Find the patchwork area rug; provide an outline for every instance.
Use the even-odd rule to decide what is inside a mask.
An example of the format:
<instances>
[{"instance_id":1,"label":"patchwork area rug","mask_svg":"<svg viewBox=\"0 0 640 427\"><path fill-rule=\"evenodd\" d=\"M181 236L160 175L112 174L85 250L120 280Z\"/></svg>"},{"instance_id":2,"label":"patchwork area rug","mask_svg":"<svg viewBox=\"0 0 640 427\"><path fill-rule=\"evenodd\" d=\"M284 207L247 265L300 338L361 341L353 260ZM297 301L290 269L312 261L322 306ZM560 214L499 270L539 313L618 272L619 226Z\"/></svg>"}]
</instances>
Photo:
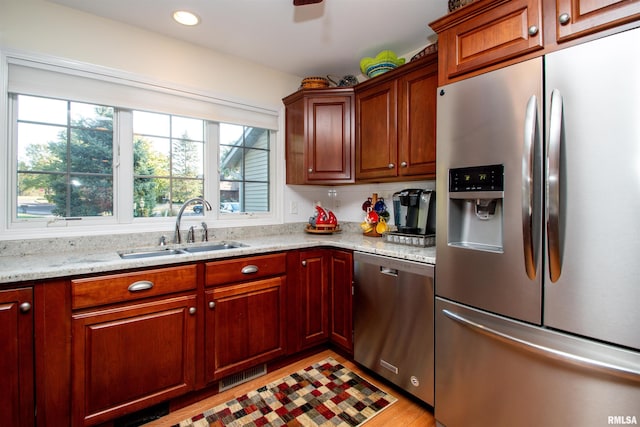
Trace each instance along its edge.
<instances>
[{"instance_id":1,"label":"patchwork area rug","mask_svg":"<svg viewBox=\"0 0 640 427\"><path fill-rule=\"evenodd\" d=\"M212 426L245 427L278 426L295 427L299 426L310 427L359 426L396 401L397 399L383 391L340 364L331 357L279 380L181 422L172 427L205 427Z\"/></svg>"}]
</instances>

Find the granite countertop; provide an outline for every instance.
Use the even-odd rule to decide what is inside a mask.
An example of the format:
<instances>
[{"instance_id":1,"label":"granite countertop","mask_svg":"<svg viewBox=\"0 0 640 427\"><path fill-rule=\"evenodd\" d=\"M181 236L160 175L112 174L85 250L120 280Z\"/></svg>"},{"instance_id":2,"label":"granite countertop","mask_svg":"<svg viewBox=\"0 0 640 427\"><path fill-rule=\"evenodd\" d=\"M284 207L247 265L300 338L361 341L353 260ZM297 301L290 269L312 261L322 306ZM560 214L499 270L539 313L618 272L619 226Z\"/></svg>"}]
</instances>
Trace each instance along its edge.
<instances>
[{"instance_id":1,"label":"granite countertop","mask_svg":"<svg viewBox=\"0 0 640 427\"><path fill-rule=\"evenodd\" d=\"M422 248L384 242L381 238L366 237L357 232L344 232L328 235L309 234L301 231L295 233L225 239L211 239L215 241L230 241L242 243L247 246L220 251L182 254L149 258L129 259L121 259L117 251L110 248L62 252L52 251L52 253L24 254L8 256L0 256L0 284L4 284L84 275L88 274L138 268L166 266L183 263L251 255L257 255L262 253L319 247L330 247L364 252L430 264L435 264L435 247Z\"/></svg>"}]
</instances>

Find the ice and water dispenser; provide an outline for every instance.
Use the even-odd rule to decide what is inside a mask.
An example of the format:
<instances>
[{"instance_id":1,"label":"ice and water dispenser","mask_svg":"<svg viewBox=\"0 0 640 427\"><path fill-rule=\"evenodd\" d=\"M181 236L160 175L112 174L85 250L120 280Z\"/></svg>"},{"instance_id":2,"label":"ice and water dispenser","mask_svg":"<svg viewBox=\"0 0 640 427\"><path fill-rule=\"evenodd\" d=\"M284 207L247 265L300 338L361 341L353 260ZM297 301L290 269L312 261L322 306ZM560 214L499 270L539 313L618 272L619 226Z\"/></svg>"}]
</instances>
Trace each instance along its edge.
<instances>
[{"instance_id":1,"label":"ice and water dispenser","mask_svg":"<svg viewBox=\"0 0 640 427\"><path fill-rule=\"evenodd\" d=\"M486 165L480 166L450 169L449 174L448 239L448 245L478 250L493 252L503 252L503 210L504 188L504 165Z\"/></svg>"}]
</instances>

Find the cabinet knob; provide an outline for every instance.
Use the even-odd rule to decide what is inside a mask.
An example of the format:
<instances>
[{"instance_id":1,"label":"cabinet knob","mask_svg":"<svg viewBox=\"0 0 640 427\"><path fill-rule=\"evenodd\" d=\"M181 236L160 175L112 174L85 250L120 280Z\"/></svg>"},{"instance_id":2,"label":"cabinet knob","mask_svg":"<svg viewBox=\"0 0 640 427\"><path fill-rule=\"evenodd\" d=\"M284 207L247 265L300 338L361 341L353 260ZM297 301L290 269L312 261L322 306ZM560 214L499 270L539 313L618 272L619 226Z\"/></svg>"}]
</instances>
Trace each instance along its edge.
<instances>
[{"instance_id":1,"label":"cabinet knob","mask_svg":"<svg viewBox=\"0 0 640 427\"><path fill-rule=\"evenodd\" d=\"M403 162L402 161L400 165L402 168L406 168L408 165L408 163L404 161Z\"/></svg>"},{"instance_id":2,"label":"cabinet knob","mask_svg":"<svg viewBox=\"0 0 640 427\"><path fill-rule=\"evenodd\" d=\"M388 164L388 169L393 169L395 166L395 164L391 163Z\"/></svg>"},{"instance_id":3,"label":"cabinet knob","mask_svg":"<svg viewBox=\"0 0 640 427\"><path fill-rule=\"evenodd\" d=\"M211 301L208 303L208 307L211 309L214 309L216 304L215 301Z\"/></svg>"},{"instance_id":4,"label":"cabinet knob","mask_svg":"<svg viewBox=\"0 0 640 427\"><path fill-rule=\"evenodd\" d=\"M558 20L561 25L565 25L569 23L570 19L570 15L567 13L563 13L559 15Z\"/></svg>"},{"instance_id":5,"label":"cabinet knob","mask_svg":"<svg viewBox=\"0 0 640 427\"><path fill-rule=\"evenodd\" d=\"M301 262L302 266L306 266L307 264L307 262L308 261L304 260Z\"/></svg>"},{"instance_id":6,"label":"cabinet knob","mask_svg":"<svg viewBox=\"0 0 640 427\"><path fill-rule=\"evenodd\" d=\"M197 310L196 311L196 307L190 307L189 310L189 314L193 315L195 314Z\"/></svg>"},{"instance_id":7,"label":"cabinet knob","mask_svg":"<svg viewBox=\"0 0 640 427\"><path fill-rule=\"evenodd\" d=\"M535 25L531 25L528 29L528 34L531 36L535 36L538 32L539 31L537 26Z\"/></svg>"},{"instance_id":8,"label":"cabinet knob","mask_svg":"<svg viewBox=\"0 0 640 427\"><path fill-rule=\"evenodd\" d=\"M19 307L20 311L24 313L29 312L32 306L31 303L27 302L24 302L19 305Z\"/></svg>"},{"instance_id":9,"label":"cabinet knob","mask_svg":"<svg viewBox=\"0 0 640 427\"><path fill-rule=\"evenodd\" d=\"M313 169L312 168L308 168L308 173L312 173L313 171Z\"/></svg>"}]
</instances>

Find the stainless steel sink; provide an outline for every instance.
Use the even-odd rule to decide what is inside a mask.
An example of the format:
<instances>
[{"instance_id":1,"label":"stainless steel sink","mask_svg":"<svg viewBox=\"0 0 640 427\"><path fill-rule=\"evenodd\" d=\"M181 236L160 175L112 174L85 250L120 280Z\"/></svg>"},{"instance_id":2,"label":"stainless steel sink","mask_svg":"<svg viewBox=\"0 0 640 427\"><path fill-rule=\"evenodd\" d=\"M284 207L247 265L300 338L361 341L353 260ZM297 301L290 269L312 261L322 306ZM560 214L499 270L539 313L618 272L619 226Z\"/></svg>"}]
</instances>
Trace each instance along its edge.
<instances>
[{"instance_id":1,"label":"stainless steel sink","mask_svg":"<svg viewBox=\"0 0 640 427\"><path fill-rule=\"evenodd\" d=\"M247 245L235 242L220 242L218 243L214 243L206 245L194 246L186 247L182 248L185 252L194 253L226 250L238 248L242 247L246 247Z\"/></svg>"},{"instance_id":2,"label":"stainless steel sink","mask_svg":"<svg viewBox=\"0 0 640 427\"><path fill-rule=\"evenodd\" d=\"M179 249L163 248L165 249L150 250L146 250L127 252L120 252L119 255L122 259L135 259L156 257L163 256L168 256L182 254L186 253L183 250Z\"/></svg>"},{"instance_id":3,"label":"stainless steel sink","mask_svg":"<svg viewBox=\"0 0 640 427\"><path fill-rule=\"evenodd\" d=\"M118 252L119 256L123 259L137 259L158 257L165 256L170 256L191 253L211 252L227 250L248 246L244 244L236 242L213 242L209 244L198 245L176 248L147 249Z\"/></svg>"}]
</instances>

